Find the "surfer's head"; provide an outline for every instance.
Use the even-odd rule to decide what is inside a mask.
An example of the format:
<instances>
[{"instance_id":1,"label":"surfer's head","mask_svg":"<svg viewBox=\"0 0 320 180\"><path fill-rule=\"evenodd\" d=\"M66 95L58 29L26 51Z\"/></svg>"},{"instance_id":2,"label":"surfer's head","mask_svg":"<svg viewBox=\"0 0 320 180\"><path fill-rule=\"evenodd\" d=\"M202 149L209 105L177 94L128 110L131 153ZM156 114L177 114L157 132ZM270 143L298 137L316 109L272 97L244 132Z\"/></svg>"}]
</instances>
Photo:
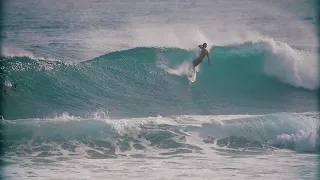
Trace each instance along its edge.
<instances>
[{"instance_id":1,"label":"surfer's head","mask_svg":"<svg viewBox=\"0 0 320 180\"><path fill-rule=\"evenodd\" d=\"M205 48L207 47L207 43L203 43L202 47Z\"/></svg>"}]
</instances>

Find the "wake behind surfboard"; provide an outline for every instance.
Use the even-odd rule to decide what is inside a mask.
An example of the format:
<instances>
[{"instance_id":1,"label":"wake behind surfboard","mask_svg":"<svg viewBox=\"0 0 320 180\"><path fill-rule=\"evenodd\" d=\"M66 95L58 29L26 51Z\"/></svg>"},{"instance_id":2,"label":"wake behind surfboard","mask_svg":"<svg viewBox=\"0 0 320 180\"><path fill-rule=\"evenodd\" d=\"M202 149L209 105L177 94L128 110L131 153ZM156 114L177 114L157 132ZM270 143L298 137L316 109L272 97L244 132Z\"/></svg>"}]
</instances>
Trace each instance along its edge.
<instances>
[{"instance_id":1,"label":"wake behind surfboard","mask_svg":"<svg viewBox=\"0 0 320 180\"><path fill-rule=\"evenodd\" d=\"M196 69L193 69L192 64L192 62L186 61L181 64L173 68L168 67L167 65L162 64L158 65L167 72L171 74L177 75L180 76L187 76L188 79L190 83L192 83L196 81L197 66Z\"/></svg>"},{"instance_id":2,"label":"wake behind surfboard","mask_svg":"<svg viewBox=\"0 0 320 180\"><path fill-rule=\"evenodd\" d=\"M196 71L193 67L192 63L190 63L188 67L187 77L190 82L191 83L195 82L196 78Z\"/></svg>"}]
</instances>

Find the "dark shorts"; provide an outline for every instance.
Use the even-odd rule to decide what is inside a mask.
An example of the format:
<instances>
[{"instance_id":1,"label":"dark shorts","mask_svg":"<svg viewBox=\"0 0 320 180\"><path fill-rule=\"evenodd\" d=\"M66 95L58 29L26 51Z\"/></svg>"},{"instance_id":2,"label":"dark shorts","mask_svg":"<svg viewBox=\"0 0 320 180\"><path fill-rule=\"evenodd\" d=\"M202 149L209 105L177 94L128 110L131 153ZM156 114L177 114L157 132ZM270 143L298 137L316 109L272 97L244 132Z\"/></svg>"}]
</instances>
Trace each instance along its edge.
<instances>
[{"instance_id":1,"label":"dark shorts","mask_svg":"<svg viewBox=\"0 0 320 180\"><path fill-rule=\"evenodd\" d=\"M193 63L193 67L195 67L201 63L203 61L199 58L198 58L194 60L193 59L192 65Z\"/></svg>"}]
</instances>

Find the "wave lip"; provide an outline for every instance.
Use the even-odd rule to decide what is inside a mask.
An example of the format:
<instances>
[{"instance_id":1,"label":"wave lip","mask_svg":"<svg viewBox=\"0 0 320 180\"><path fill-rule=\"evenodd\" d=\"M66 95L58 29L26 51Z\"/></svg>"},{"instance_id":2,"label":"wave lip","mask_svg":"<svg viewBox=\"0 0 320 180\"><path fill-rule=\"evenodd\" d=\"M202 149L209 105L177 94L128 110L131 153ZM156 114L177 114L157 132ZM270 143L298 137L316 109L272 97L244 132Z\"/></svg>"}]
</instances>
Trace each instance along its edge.
<instances>
[{"instance_id":1,"label":"wave lip","mask_svg":"<svg viewBox=\"0 0 320 180\"><path fill-rule=\"evenodd\" d=\"M266 57L264 65L264 70L267 75L274 76L284 82L292 85L296 87L301 87L312 90L319 88L318 69L317 70L318 64L317 57L315 52L311 52L295 49L284 43L271 40L267 40L268 48L269 53Z\"/></svg>"}]
</instances>

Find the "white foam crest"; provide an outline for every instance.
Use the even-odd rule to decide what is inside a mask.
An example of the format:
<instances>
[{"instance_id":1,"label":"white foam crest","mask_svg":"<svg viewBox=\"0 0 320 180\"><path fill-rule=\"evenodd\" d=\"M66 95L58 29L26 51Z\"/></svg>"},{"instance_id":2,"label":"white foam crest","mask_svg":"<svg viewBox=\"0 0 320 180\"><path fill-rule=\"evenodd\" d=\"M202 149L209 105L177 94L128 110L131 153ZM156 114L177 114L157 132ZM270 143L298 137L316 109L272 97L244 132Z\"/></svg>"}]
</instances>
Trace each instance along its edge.
<instances>
[{"instance_id":1,"label":"white foam crest","mask_svg":"<svg viewBox=\"0 0 320 180\"><path fill-rule=\"evenodd\" d=\"M258 117L263 116L265 115L258 115L241 114L237 115L187 115L175 116L171 117L173 120L179 124L198 125L200 125L204 123L212 123L212 122L216 123L220 123L223 121L234 120L239 119Z\"/></svg>"},{"instance_id":2,"label":"white foam crest","mask_svg":"<svg viewBox=\"0 0 320 180\"><path fill-rule=\"evenodd\" d=\"M165 118L161 116L157 116L157 117L134 118L122 119L114 119L106 120L105 122L110 125L113 129L117 131L117 133L122 134L133 133L141 131L143 129L152 129L157 124L177 124L173 122L172 122L171 118Z\"/></svg>"},{"instance_id":3,"label":"white foam crest","mask_svg":"<svg viewBox=\"0 0 320 180\"><path fill-rule=\"evenodd\" d=\"M223 121L239 119L247 118L252 117L258 117L263 115L210 115L212 116L204 115L186 115L172 116L164 117L159 115L156 117L145 117L137 118L115 119L111 119L103 120L112 127L120 134L134 133L143 130L157 128L154 126L161 124L165 124L177 126L184 126L188 125L195 126L202 126L203 123L210 123L214 122L219 124Z\"/></svg>"},{"instance_id":4,"label":"white foam crest","mask_svg":"<svg viewBox=\"0 0 320 180\"><path fill-rule=\"evenodd\" d=\"M73 115L67 112L65 112L60 115L55 115L52 117L43 118L43 119L39 118L29 119L30 120L35 120L41 122L58 122L79 121L83 121L96 120L105 122L109 124L112 124L118 127L119 131L123 131L120 129L126 129L125 126L129 127L131 124L136 127L139 125L156 124L185 125L185 124L192 125L200 125L203 123L217 122L231 120L247 118L265 116L263 115L254 115L246 114L240 115L242 114L236 115L184 115L172 116L164 117L160 115L153 117L149 117L127 118L114 118L110 117L108 111L98 110L84 117ZM21 118L20 120L10 120L13 122L21 122Z\"/></svg>"},{"instance_id":5,"label":"white foam crest","mask_svg":"<svg viewBox=\"0 0 320 180\"><path fill-rule=\"evenodd\" d=\"M42 119L38 118L34 119L29 119L32 121L28 121L25 123L33 123L35 122L31 120L36 120L36 124L40 125L42 123L46 124L47 123L65 123L77 121L99 121L105 123L115 130L116 132L120 134L124 134L136 132L140 131L142 127L147 128L145 127L150 127L150 128L155 124L165 124L170 123L170 118L162 118L161 116L153 117L133 118L115 119L111 119L109 116L107 111L105 112L102 110L98 110L85 117L78 116L72 115L66 112L65 112L60 115L55 115L54 117L50 117ZM19 119L18 121L14 121L17 122L21 122Z\"/></svg>"},{"instance_id":6,"label":"white foam crest","mask_svg":"<svg viewBox=\"0 0 320 180\"><path fill-rule=\"evenodd\" d=\"M51 121L49 122L62 122L75 121L79 121L84 119L79 116L71 115L69 113L65 112L63 113L60 115L56 115L52 118L45 118L45 120L44 118L45 122ZM40 120L42 119L38 119L36 120Z\"/></svg>"},{"instance_id":7,"label":"white foam crest","mask_svg":"<svg viewBox=\"0 0 320 180\"><path fill-rule=\"evenodd\" d=\"M88 118L97 120L101 120L110 119L108 111L104 112L104 111L100 109L96 111L92 113L92 114L87 117Z\"/></svg>"},{"instance_id":8,"label":"white foam crest","mask_svg":"<svg viewBox=\"0 0 320 180\"><path fill-rule=\"evenodd\" d=\"M38 120L42 122L62 122L79 121L96 120L104 121L110 119L108 115L108 111L104 112L103 110L98 110L90 114L85 117L78 116L74 115L69 114L71 113L65 112L64 112L60 115L55 115L52 117L48 117L43 119L37 118L34 120Z\"/></svg>"},{"instance_id":9,"label":"white foam crest","mask_svg":"<svg viewBox=\"0 0 320 180\"><path fill-rule=\"evenodd\" d=\"M3 47L1 51L2 54L7 57L28 57L34 60L41 60L56 61L60 61L54 58L46 58L39 56L36 55L32 52L24 49L11 47Z\"/></svg>"},{"instance_id":10,"label":"white foam crest","mask_svg":"<svg viewBox=\"0 0 320 180\"><path fill-rule=\"evenodd\" d=\"M300 130L295 134L285 134L277 135L277 138L275 142L273 143L279 145L280 147L287 148L294 148L295 150L304 152L307 151L315 151L318 145L319 137L316 129L311 130L313 131L308 131Z\"/></svg>"},{"instance_id":11,"label":"white foam crest","mask_svg":"<svg viewBox=\"0 0 320 180\"><path fill-rule=\"evenodd\" d=\"M318 70L318 65L317 56L315 52L308 52L300 50L294 49L287 44L282 42L275 41L269 38L264 39L269 45L268 49L272 54L265 59L264 70L267 75L275 77L284 82L292 85L296 87L300 87L309 89L313 90L319 87Z\"/></svg>"}]
</instances>

